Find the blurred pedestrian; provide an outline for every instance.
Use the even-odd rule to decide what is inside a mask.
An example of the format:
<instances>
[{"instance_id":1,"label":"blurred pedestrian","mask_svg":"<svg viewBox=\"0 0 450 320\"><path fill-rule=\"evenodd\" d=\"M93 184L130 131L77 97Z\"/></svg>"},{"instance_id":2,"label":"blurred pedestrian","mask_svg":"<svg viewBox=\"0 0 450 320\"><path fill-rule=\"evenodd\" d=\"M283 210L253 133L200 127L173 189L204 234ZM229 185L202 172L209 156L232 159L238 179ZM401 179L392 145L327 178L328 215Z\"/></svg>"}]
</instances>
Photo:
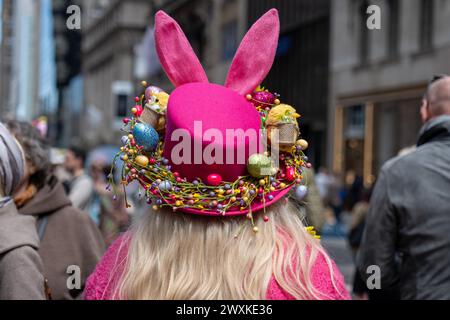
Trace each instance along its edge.
<instances>
[{"instance_id":1,"label":"blurred pedestrian","mask_svg":"<svg viewBox=\"0 0 450 320\"><path fill-rule=\"evenodd\" d=\"M91 178L85 171L86 155L85 151L78 147L73 146L67 150L66 155L65 167L72 175L72 180L69 187L69 198L72 202L73 206L79 209L86 211L90 203L94 189L93 183Z\"/></svg>"},{"instance_id":2,"label":"blurred pedestrian","mask_svg":"<svg viewBox=\"0 0 450 320\"><path fill-rule=\"evenodd\" d=\"M306 217L309 225L314 226L316 230L320 233L325 223L326 219L326 210L323 204L321 196L315 181L313 169L306 169L304 172L304 177L306 184L308 188L308 192L305 199L305 207Z\"/></svg>"},{"instance_id":3,"label":"blurred pedestrian","mask_svg":"<svg viewBox=\"0 0 450 320\"><path fill-rule=\"evenodd\" d=\"M359 250L361 243L365 226L365 221L369 208L369 204L371 196L372 190L371 188L369 189L364 189L361 200L355 204L352 210L351 214L351 218L349 228L348 240L354 256L355 258ZM358 299L363 300L367 300L369 296L369 291L364 280L358 270L356 270L353 281L353 293Z\"/></svg>"},{"instance_id":4,"label":"blurred pedestrian","mask_svg":"<svg viewBox=\"0 0 450 320\"><path fill-rule=\"evenodd\" d=\"M110 182L108 176L110 175L111 169L109 165L100 161L96 161L92 163L90 170L94 183L94 191L95 191L93 204L91 207L91 214L95 213L98 224L106 244L108 246L122 233L126 231L130 227L132 206L128 209L125 203L124 194L121 188L114 187L118 191L114 194L110 191L113 187L110 183L115 184L114 178Z\"/></svg>"},{"instance_id":5,"label":"blurred pedestrian","mask_svg":"<svg viewBox=\"0 0 450 320\"><path fill-rule=\"evenodd\" d=\"M59 182L61 182L67 195L70 191L70 182L72 178L71 175L65 167L66 150L62 149L55 148L51 148L50 155L50 159L52 167L51 171L53 175L57 178Z\"/></svg>"},{"instance_id":6,"label":"blurred pedestrian","mask_svg":"<svg viewBox=\"0 0 450 320\"><path fill-rule=\"evenodd\" d=\"M43 268L41 259L37 251L39 247L39 240L36 228L36 222L35 217L19 215L13 202L11 196L18 187L24 172L24 155L19 145L5 127L0 122L0 300L23 299L45 299L45 284L42 272Z\"/></svg>"},{"instance_id":7,"label":"blurred pedestrian","mask_svg":"<svg viewBox=\"0 0 450 320\"><path fill-rule=\"evenodd\" d=\"M48 281L53 300L64 300L76 299L82 292L88 275L92 272L104 251L104 244L99 230L87 214L73 207L65 192L61 183L51 174L50 149L38 131L28 123L15 121L9 121L7 125L21 145L25 153L26 165L25 173L21 187L15 192L14 197L17 206L21 214L37 218L37 229L39 233L40 241L39 253L42 259L44 267L44 274ZM67 283L69 275L67 271L69 266L76 266L80 271L79 287L68 287Z\"/></svg>"},{"instance_id":8,"label":"blurred pedestrian","mask_svg":"<svg viewBox=\"0 0 450 320\"><path fill-rule=\"evenodd\" d=\"M328 203L329 195L330 184L332 183L332 178L329 174L327 169L322 167L321 169L320 167L318 172L315 176L315 184L320 195L324 203Z\"/></svg>"},{"instance_id":9,"label":"blurred pedestrian","mask_svg":"<svg viewBox=\"0 0 450 320\"><path fill-rule=\"evenodd\" d=\"M384 165L375 188L366 222L366 227L359 258L359 268L361 273L367 277L367 268L373 265L378 266L381 273L381 289L395 288L398 283L401 299L450 299L450 144L450 76L437 77L430 84L424 96L420 112L424 125L420 132L417 149L406 155L394 158Z\"/></svg>"}]
</instances>

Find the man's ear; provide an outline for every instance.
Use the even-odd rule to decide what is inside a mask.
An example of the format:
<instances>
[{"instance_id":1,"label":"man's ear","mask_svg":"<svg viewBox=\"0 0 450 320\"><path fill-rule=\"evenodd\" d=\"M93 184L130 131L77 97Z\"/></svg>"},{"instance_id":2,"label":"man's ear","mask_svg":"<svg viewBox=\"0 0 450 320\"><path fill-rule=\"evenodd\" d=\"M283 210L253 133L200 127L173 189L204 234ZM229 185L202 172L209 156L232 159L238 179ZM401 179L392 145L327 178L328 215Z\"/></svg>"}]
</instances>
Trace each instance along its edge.
<instances>
[{"instance_id":1,"label":"man's ear","mask_svg":"<svg viewBox=\"0 0 450 320\"><path fill-rule=\"evenodd\" d=\"M426 99L422 99L422 104L420 108L420 115L423 123L426 123L429 119L430 116L429 111L429 104L427 100Z\"/></svg>"}]
</instances>

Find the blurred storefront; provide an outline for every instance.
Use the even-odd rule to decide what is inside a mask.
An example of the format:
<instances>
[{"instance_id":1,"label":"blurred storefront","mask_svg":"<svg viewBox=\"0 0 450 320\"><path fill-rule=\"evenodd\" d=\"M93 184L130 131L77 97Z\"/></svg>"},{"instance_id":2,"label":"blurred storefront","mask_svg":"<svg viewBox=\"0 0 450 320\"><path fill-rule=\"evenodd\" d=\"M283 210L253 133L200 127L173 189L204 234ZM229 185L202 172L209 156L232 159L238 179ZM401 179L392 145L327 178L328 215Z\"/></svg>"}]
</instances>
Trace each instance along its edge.
<instances>
[{"instance_id":1,"label":"blurred storefront","mask_svg":"<svg viewBox=\"0 0 450 320\"><path fill-rule=\"evenodd\" d=\"M426 87L425 85L419 85L414 88L400 89L394 91L389 94L385 92L339 99L339 104L335 111L334 139L333 143L336 151L333 155L333 170L338 173L363 177L366 186L372 185L375 181L378 173L385 162L399 153L402 149L411 147L415 145L421 125L420 119L418 114L422 95Z\"/></svg>"},{"instance_id":2,"label":"blurred storefront","mask_svg":"<svg viewBox=\"0 0 450 320\"><path fill-rule=\"evenodd\" d=\"M329 117L330 132L328 137L329 165L336 173L363 177L366 186L370 186L375 180L383 164L402 150L415 144L421 125L419 110L428 81L435 74L449 73L450 67L450 35L447 31L450 27L450 3L430 0L382 0L369 2L378 5L381 9L381 30L369 30L366 25L368 1L341 0L332 2L331 37L332 44Z\"/></svg>"}]
</instances>

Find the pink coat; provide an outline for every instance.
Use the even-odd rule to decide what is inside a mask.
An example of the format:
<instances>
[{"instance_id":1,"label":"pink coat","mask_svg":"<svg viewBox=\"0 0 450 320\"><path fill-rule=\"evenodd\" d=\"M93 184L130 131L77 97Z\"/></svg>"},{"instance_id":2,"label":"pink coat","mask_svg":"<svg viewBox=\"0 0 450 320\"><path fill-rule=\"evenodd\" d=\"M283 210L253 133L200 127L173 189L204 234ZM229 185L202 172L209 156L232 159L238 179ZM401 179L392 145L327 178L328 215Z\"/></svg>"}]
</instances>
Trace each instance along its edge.
<instances>
[{"instance_id":1,"label":"pink coat","mask_svg":"<svg viewBox=\"0 0 450 320\"><path fill-rule=\"evenodd\" d=\"M87 281L84 296L86 300L108 300L112 299L112 289L120 278L123 271L125 259L128 251L129 239L125 234L115 241L110 247L96 268L94 272ZM335 264L333 264L336 285L338 289L337 291L332 284L330 273L324 257L319 255L312 270L311 280L316 289L326 297L333 300L349 300L350 296L345 288L345 284L342 275ZM279 286L274 277L271 278L267 292L267 300L293 300L294 298ZM111 277L111 273L114 269L115 274Z\"/></svg>"}]
</instances>

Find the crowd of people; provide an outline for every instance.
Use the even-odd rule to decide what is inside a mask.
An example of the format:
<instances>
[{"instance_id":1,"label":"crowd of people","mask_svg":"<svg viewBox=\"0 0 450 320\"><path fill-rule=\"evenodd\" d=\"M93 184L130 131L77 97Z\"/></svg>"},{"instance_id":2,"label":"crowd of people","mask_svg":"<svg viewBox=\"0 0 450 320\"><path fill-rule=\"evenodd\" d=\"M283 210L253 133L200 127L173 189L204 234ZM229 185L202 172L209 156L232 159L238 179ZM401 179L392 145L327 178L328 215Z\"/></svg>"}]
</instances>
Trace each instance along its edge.
<instances>
[{"instance_id":1,"label":"crowd of people","mask_svg":"<svg viewBox=\"0 0 450 320\"><path fill-rule=\"evenodd\" d=\"M170 265L169 260L183 252L191 256L204 239L198 238L188 230L205 228L203 219L184 217L166 219L167 214L144 214L132 229L140 236L133 241L128 235L134 209L127 208L122 197L109 193L111 172L109 164L94 160L87 168L86 153L79 148L71 147L66 152L64 162L52 161L50 147L40 133L31 124L17 121L8 121L0 126L0 149L1 153L0 180L0 299L77 299L83 297L89 275L94 273L86 290L86 298L115 298L121 292L127 292L127 296L137 298L162 298L147 287L134 292L139 285L136 281L151 281L163 286L160 270L149 270L140 275L141 270L122 262L129 259L144 267L148 259L162 259L160 268ZM417 147L395 158L384 165L374 190L364 188L360 177L350 174L342 181L322 168L315 175L309 170L309 192L306 200L306 219L324 233L330 232L330 227L345 223L341 232L346 235L358 266L353 285L354 298L389 299L448 299L450 236L449 197L450 175L450 78L445 77L432 82L424 98L421 114L424 124ZM158 242L185 243L165 255L157 257L144 242L153 237ZM372 265L380 266L381 290L368 290L366 268ZM82 287L69 289L67 285L67 268L72 265L80 266ZM327 292L334 298L345 297L345 289L338 287ZM231 230L215 224L215 231L225 237ZM196 264L206 257L199 256L178 262ZM184 292L200 299L201 295L194 287ZM297 208L275 209L287 216ZM117 269L125 274L125 281L115 277ZM288 220L278 222L286 229L293 227L284 224L293 222ZM191 286L200 285L186 274ZM109 287L110 283L121 283L122 288ZM170 233L174 227L179 233ZM109 252L100 260L109 246ZM243 253L250 248L241 247ZM128 259L126 249L132 253ZM167 290L182 290L175 287Z\"/></svg>"},{"instance_id":2,"label":"crowd of people","mask_svg":"<svg viewBox=\"0 0 450 320\"><path fill-rule=\"evenodd\" d=\"M373 190L364 188L361 177L349 171L343 179L319 169L315 178L304 152L309 145L304 139L298 140L298 115L293 107L281 103L277 96L267 91L253 91L263 80L274 62L280 25L277 10L272 9L260 18L245 36L232 64L226 87L210 84L200 63L177 22L160 10L155 17L155 42L162 66L176 88L170 97L170 110L162 116L160 110L135 106L132 111L136 118L123 120L130 128L120 153L125 175L118 180L108 161L101 158L88 159L85 150L72 145L65 153L64 160L52 158L51 148L39 131L28 123L11 120L0 124L0 299L137 299L288 300L343 300L352 298L339 268L324 248L314 227L323 234L347 235L357 266L353 288L354 297L377 299L450 299L450 84L450 76L436 77L427 88L420 111L424 125L420 133L417 147L389 161L383 166ZM201 121L222 133L231 128L259 130L268 119L273 123L265 129L284 128L285 134L279 143L281 165L275 168L267 152L250 155L247 164L187 163L176 164L167 157L176 147L160 138L158 127L168 137L179 129L192 129L193 122ZM139 200L139 191L128 190L135 198L127 199L119 184L132 186L132 180L139 180L148 198ZM145 96L151 104L167 96L158 88L146 85ZM216 140L217 149L236 151L240 143L227 144ZM203 136L193 134L189 139L203 149ZM260 96L268 107L263 111L259 101L253 109L254 95ZM257 59L251 59L255 47L259 47ZM269 169L272 173L263 175L261 169Z\"/></svg>"}]
</instances>

